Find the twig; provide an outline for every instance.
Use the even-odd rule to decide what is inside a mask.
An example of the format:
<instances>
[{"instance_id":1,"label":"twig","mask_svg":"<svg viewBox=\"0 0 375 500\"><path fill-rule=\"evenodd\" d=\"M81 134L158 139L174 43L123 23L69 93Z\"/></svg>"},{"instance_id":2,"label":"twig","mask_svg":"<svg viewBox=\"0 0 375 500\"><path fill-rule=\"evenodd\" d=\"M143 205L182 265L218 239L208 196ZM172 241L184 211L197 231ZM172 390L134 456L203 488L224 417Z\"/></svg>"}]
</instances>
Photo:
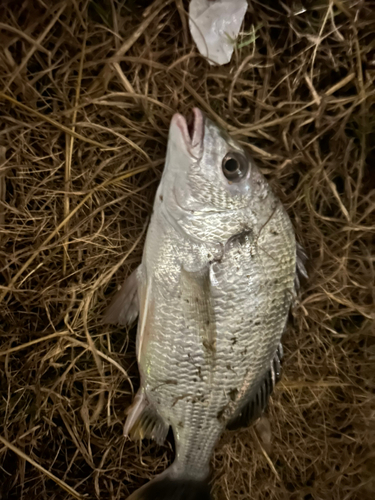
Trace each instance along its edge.
<instances>
[{"instance_id":1,"label":"twig","mask_svg":"<svg viewBox=\"0 0 375 500\"><path fill-rule=\"evenodd\" d=\"M0 91L0 98L4 99L10 102L16 106L36 116L44 121L49 123L67 134L72 136L82 141L105 150L116 150L117 148L106 146L94 140L87 138L67 127L47 116L33 109Z\"/></svg>"},{"instance_id":2,"label":"twig","mask_svg":"<svg viewBox=\"0 0 375 500\"><path fill-rule=\"evenodd\" d=\"M36 462L30 457L28 455L1 436L0 437L0 442L6 447L15 453L20 457L25 460L45 475L68 493L78 500L83 500L87 497L81 495L74 489L49 471Z\"/></svg>"},{"instance_id":3,"label":"twig","mask_svg":"<svg viewBox=\"0 0 375 500\"><path fill-rule=\"evenodd\" d=\"M73 154L74 136L66 134L66 150L65 173L65 184L64 207L64 217L68 217L70 206L71 176L72 154ZM78 108L82 76L84 57L85 59L85 50L87 34L85 32L83 42L77 82L72 122L72 131L75 132L75 126ZM63 276L66 276L67 260L69 238L68 234L69 228L69 222L65 226L65 240L63 244Z\"/></svg>"},{"instance_id":4,"label":"twig","mask_svg":"<svg viewBox=\"0 0 375 500\"><path fill-rule=\"evenodd\" d=\"M29 258L11 280L7 288L0 295L0 302L2 301L18 280L19 278L40 253L51 240L65 225L86 202L96 192L103 189L109 185L131 177L137 174L145 171L151 167L147 166L139 167L117 177L113 179L109 179L105 181L99 186L95 188L86 195L69 214L48 236L34 253Z\"/></svg>"}]
</instances>

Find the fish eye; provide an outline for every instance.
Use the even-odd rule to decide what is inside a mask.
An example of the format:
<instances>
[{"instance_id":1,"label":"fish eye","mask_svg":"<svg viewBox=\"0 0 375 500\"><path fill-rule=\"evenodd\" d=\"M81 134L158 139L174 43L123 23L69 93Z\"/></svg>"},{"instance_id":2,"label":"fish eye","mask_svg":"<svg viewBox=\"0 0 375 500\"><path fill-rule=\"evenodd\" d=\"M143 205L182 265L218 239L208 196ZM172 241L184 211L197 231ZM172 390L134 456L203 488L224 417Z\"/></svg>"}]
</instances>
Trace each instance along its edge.
<instances>
[{"instance_id":1,"label":"fish eye","mask_svg":"<svg viewBox=\"0 0 375 500\"><path fill-rule=\"evenodd\" d=\"M242 178L246 176L249 168L249 163L247 159L244 155L236 151L232 151L227 153L222 162L222 170L224 175L229 181L234 182L239 182Z\"/></svg>"}]
</instances>

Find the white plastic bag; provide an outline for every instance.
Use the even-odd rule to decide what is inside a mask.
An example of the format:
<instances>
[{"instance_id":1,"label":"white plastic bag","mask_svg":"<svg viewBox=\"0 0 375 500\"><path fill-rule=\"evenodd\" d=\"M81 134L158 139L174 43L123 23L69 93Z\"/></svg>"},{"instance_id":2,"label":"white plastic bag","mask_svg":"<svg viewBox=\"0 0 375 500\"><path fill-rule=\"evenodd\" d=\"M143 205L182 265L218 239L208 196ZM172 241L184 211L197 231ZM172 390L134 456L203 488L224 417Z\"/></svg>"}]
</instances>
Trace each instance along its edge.
<instances>
[{"instance_id":1,"label":"white plastic bag","mask_svg":"<svg viewBox=\"0 0 375 500\"><path fill-rule=\"evenodd\" d=\"M189 24L191 33L200 53L207 58L211 64L223 65L230 61L234 49L233 43L237 38L241 25L247 9L247 0L191 0L189 7Z\"/></svg>"}]
</instances>

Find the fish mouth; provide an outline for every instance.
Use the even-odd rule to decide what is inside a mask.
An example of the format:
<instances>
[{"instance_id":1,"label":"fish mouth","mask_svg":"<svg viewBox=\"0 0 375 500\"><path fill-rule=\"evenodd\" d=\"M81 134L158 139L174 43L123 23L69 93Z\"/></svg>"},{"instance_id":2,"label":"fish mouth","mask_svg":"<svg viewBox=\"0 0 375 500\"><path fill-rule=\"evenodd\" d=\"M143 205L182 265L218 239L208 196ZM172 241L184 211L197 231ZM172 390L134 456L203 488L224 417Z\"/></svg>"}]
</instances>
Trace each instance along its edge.
<instances>
[{"instance_id":1,"label":"fish mouth","mask_svg":"<svg viewBox=\"0 0 375 500\"><path fill-rule=\"evenodd\" d=\"M180 132L188 151L194 150L199 147L201 147L203 143L204 133L204 116L202 112L197 108L193 108L186 118L182 115L178 113L175 114L172 119L172 123L176 125Z\"/></svg>"}]
</instances>

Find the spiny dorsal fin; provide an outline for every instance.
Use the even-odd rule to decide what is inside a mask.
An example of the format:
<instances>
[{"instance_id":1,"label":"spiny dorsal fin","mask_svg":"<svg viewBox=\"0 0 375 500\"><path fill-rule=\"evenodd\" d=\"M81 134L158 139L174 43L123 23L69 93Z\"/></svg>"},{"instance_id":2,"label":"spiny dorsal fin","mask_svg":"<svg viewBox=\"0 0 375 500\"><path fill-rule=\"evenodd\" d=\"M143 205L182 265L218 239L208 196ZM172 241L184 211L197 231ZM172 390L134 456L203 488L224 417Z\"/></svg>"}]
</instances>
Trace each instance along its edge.
<instances>
[{"instance_id":1,"label":"spiny dorsal fin","mask_svg":"<svg viewBox=\"0 0 375 500\"><path fill-rule=\"evenodd\" d=\"M301 277L302 277L306 279L308 278L307 270L306 272L305 264L307 260L307 256L302 246L297 242L296 245L296 265L295 286L295 290L297 293L300 287L300 283Z\"/></svg>"},{"instance_id":2,"label":"spiny dorsal fin","mask_svg":"<svg viewBox=\"0 0 375 500\"><path fill-rule=\"evenodd\" d=\"M281 377L281 361L283 357L283 351L282 344L280 343L274 357L271 362L270 367L266 374L258 385L255 390L252 389L250 397L241 408L239 412L231 419L227 425L228 430L234 430L251 425L256 419L260 417L266 408L271 394L273 391L274 387Z\"/></svg>"}]
</instances>

